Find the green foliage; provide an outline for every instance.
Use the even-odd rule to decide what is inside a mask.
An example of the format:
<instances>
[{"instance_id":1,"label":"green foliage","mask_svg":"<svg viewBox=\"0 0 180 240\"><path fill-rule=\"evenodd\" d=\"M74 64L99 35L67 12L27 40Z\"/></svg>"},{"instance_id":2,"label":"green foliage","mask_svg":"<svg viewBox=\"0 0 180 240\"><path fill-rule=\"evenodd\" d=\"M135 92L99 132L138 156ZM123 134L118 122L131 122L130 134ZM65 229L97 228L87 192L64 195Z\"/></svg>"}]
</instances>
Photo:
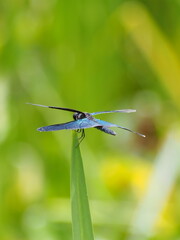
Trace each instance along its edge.
<instances>
[{"instance_id":1,"label":"green foliage","mask_svg":"<svg viewBox=\"0 0 180 240\"><path fill-rule=\"evenodd\" d=\"M168 174L164 175L164 171L157 171L161 181L167 188L157 188L158 184L151 185L154 191L151 203L165 208L158 210L157 219L151 220L151 238L147 230L144 239L172 240L180 238L179 224L180 220L180 185L178 168L173 172L175 160L180 157L177 150L172 154L172 149L178 149L179 132L180 86L180 33L180 7L179 0L166 0L160 1L140 0L132 1L120 0L65 1L51 0L8 0L0 2L0 193L0 240L44 240L48 239L59 240L72 240L71 232L70 195L69 187L70 185L71 131L64 131L44 133L35 131L38 127L71 121L73 117L70 113L27 105L25 102L74 108L89 112L129 108L136 109L137 113L128 114L118 113L99 116L104 119L147 135L146 140L118 128L116 136L111 136L95 129L86 129L86 137L81 144L81 151L85 159L84 163L89 192L92 199L90 203L94 229L95 238L104 240L135 239L134 233L145 223L145 217L138 212L140 204L147 209L144 199L148 200L149 182L155 171L159 157L164 149L168 159L167 164ZM154 203L156 194L163 194L161 204ZM145 216L152 216L151 211ZM132 225L135 229L131 233ZM142 217L138 222L138 216Z\"/></svg>"},{"instance_id":2,"label":"green foliage","mask_svg":"<svg viewBox=\"0 0 180 240\"><path fill-rule=\"evenodd\" d=\"M79 147L79 142L77 136L77 135L74 131L73 136L72 161L71 162L71 196L72 218L72 224L73 240L94 240L93 233L91 219L89 208L88 198L84 173L83 164Z\"/></svg>"}]
</instances>

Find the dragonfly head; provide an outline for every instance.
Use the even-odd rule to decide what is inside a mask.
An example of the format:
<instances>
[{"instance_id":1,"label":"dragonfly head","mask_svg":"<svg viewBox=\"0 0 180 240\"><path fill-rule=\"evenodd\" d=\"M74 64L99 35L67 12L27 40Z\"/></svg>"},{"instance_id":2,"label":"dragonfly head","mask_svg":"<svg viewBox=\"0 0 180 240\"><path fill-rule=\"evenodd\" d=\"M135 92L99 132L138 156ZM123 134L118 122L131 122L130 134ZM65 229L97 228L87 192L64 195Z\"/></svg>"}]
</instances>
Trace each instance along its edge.
<instances>
[{"instance_id":1,"label":"dragonfly head","mask_svg":"<svg viewBox=\"0 0 180 240\"><path fill-rule=\"evenodd\" d=\"M76 112L78 113L74 113L73 116L74 120L76 120L86 118L86 114L82 112L83 113L80 112Z\"/></svg>"}]
</instances>

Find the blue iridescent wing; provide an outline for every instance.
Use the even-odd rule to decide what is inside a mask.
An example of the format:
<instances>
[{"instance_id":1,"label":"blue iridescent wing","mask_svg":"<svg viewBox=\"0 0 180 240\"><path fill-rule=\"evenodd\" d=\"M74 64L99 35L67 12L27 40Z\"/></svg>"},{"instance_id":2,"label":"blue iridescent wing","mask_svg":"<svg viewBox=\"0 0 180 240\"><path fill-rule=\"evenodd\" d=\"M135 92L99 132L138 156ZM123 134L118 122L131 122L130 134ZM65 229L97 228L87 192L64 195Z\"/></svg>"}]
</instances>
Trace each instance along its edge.
<instances>
[{"instance_id":1,"label":"blue iridescent wing","mask_svg":"<svg viewBox=\"0 0 180 240\"><path fill-rule=\"evenodd\" d=\"M67 129L72 130L82 129L98 127L100 126L104 128L102 129L106 129L112 127L117 127L131 132L139 135L143 137L145 137L145 135L139 133L131 130L127 128L111 123L107 122L103 120L97 119L93 119L93 120L86 118L82 119L80 119L78 120L65 123L52 125L47 126L36 129L39 131L55 131ZM115 135L115 131L114 134L110 133L110 134ZM105 132L107 131L101 130Z\"/></svg>"},{"instance_id":2,"label":"blue iridescent wing","mask_svg":"<svg viewBox=\"0 0 180 240\"><path fill-rule=\"evenodd\" d=\"M129 129L115 124L104 121L105 120L94 119L94 121L100 125L98 126L102 126L106 128L115 127L117 127L128 131L139 135L143 137L144 137L146 136L142 134L131 130Z\"/></svg>"},{"instance_id":3,"label":"blue iridescent wing","mask_svg":"<svg viewBox=\"0 0 180 240\"><path fill-rule=\"evenodd\" d=\"M97 126L101 126L101 123L85 118L81 119L74 121L69 122L60 124L51 125L43 127L36 129L39 131L55 131L67 129L74 130L81 129L92 128Z\"/></svg>"},{"instance_id":4,"label":"blue iridescent wing","mask_svg":"<svg viewBox=\"0 0 180 240\"><path fill-rule=\"evenodd\" d=\"M136 110L130 109L124 109L120 110L116 110L108 111L104 111L98 112L90 113L91 115L95 115L107 113L121 112L127 113L136 112Z\"/></svg>"}]
</instances>

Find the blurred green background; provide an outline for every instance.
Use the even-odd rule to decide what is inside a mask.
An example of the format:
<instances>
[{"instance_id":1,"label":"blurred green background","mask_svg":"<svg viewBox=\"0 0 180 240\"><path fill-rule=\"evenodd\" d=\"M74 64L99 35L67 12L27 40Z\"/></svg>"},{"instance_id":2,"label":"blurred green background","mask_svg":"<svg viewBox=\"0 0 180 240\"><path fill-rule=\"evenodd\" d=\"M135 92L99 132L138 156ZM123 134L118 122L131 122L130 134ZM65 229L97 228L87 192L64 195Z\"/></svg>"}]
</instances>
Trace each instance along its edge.
<instances>
[{"instance_id":1,"label":"blurred green background","mask_svg":"<svg viewBox=\"0 0 180 240\"><path fill-rule=\"evenodd\" d=\"M94 129L86 129L86 138L80 145L83 157L95 236L96 240L113 240L168 239L175 240L180 238L180 133L179 128L180 86L180 0L161 0L157 1L147 0L132 1L122 0L90 1L26 0L0 1L0 198L0 240L71 240L71 221L69 197L71 145L72 131L64 131L44 133L37 132L36 128L47 125L66 122L72 119L72 113L37 107L24 104L27 102L73 108L89 112L130 108L136 109L138 113L117 113L101 116L104 119L147 135L145 139L117 128L117 137L108 135Z\"/></svg>"}]
</instances>

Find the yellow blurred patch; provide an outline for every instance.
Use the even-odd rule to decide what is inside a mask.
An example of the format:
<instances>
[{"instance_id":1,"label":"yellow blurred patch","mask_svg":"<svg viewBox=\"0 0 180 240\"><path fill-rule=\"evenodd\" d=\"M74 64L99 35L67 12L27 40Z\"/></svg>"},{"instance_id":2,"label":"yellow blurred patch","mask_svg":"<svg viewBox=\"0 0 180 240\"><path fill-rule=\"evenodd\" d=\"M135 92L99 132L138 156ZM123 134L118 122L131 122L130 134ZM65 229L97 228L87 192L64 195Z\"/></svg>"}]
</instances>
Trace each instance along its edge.
<instances>
[{"instance_id":1,"label":"yellow blurred patch","mask_svg":"<svg viewBox=\"0 0 180 240\"><path fill-rule=\"evenodd\" d=\"M102 168L102 176L103 180L108 188L112 191L119 192L120 190L129 186L131 181L130 179L131 177L131 170L126 163L122 162L121 162L117 159L116 161L115 159L113 160L107 161Z\"/></svg>"},{"instance_id":2,"label":"yellow blurred patch","mask_svg":"<svg viewBox=\"0 0 180 240\"><path fill-rule=\"evenodd\" d=\"M148 182L151 172L151 165L149 163L145 162L141 162L136 165L133 170L132 183L131 181L133 189L138 197L141 198L145 192L147 188Z\"/></svg>"},{"instance_id":3,"label":"yellow blurred patch","mask_svg":"<svg viewBox=\"0 0 180 240\"><path fill-rule=\"evenodd\" d=\"M156 224L156 228L158 233L161 235L167 236L172 234L177 231L178 225L178 224L175 219L173 215L173 211L172 209L173 207L169 202L164 208Z\"/></svg>"},{"instance_id":4,"label":"yellow blurred patch","mask_svg":"<svg viewBox=\"0 0 180 240\"><path fill-rule=\"evenodd\" d=\"M151 172L151 168L150 164L136 158L124 157L120 157L107 159L102 167L102 173L101 173L103 180L105 184L109 190L115 193L121 192L123 190L129 190L129 191L133 188L134 192L136 193L138 197L141 197L145 190L147 186L148 180Z\"/></svg>"}]
</instances>

